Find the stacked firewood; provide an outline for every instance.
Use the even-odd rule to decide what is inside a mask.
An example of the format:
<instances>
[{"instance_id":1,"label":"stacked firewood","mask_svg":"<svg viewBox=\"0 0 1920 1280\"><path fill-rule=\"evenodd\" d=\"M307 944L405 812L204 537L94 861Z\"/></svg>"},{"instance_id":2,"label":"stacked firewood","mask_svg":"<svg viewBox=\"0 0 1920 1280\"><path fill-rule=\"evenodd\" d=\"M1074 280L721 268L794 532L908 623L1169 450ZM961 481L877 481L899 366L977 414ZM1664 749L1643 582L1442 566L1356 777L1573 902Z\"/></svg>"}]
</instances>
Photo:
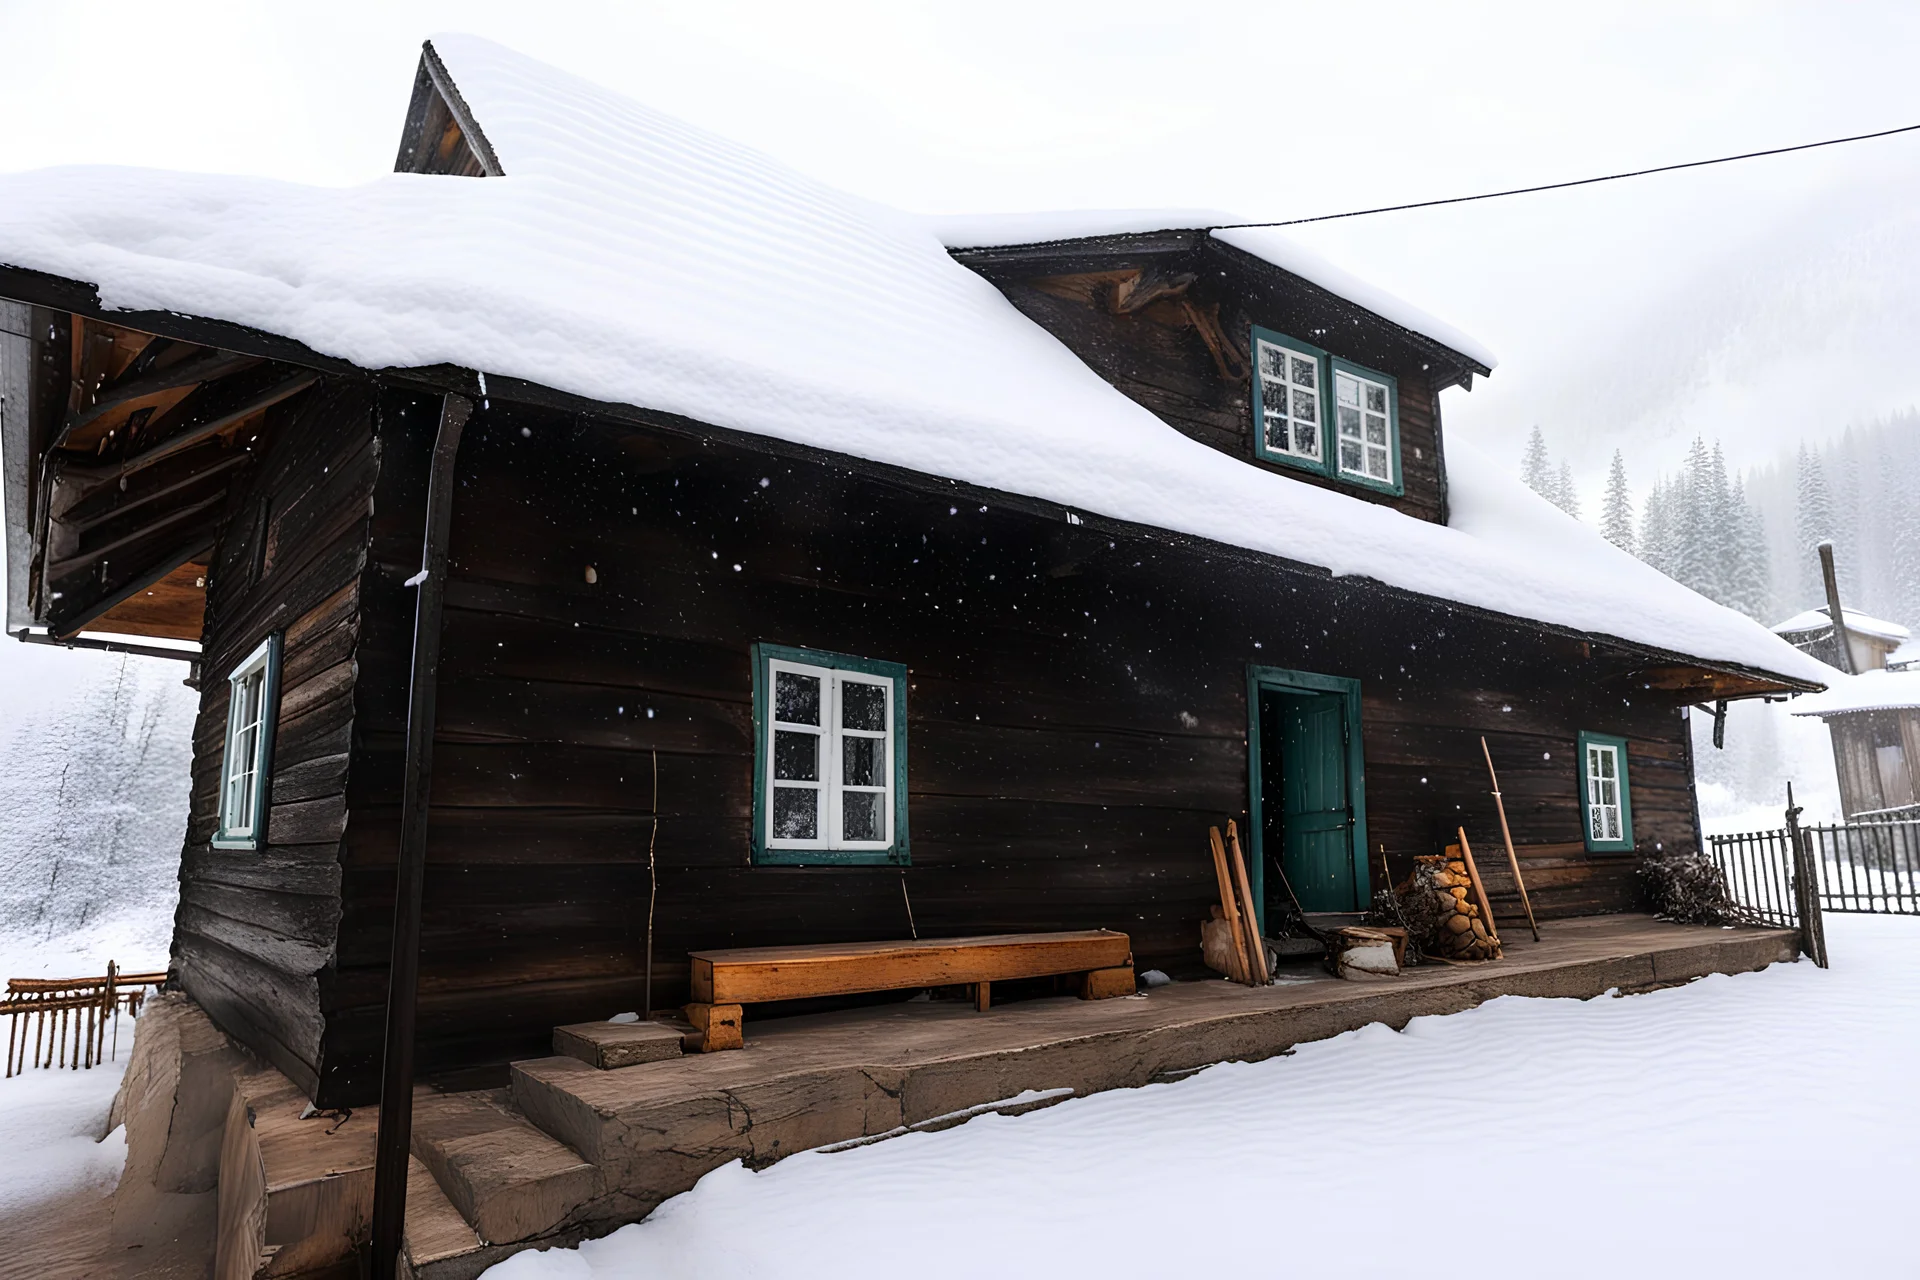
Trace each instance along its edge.
<instances>
[{"instance_id":1,"label":"stacked firewood","mask_svg":"<svg viewBox=\"0 0 1920 1280\"><path fill-rule=\"evenodd\" d=\"M1423 953L1447 959L1470 961L1498 959L1503 953L1497 934L1490 926L1481 902L1474 901L1476 885L1463 858L1435 855L1416 856L1413 874L1396 889L1403 916Z\"/></svg>"}]
</instances>

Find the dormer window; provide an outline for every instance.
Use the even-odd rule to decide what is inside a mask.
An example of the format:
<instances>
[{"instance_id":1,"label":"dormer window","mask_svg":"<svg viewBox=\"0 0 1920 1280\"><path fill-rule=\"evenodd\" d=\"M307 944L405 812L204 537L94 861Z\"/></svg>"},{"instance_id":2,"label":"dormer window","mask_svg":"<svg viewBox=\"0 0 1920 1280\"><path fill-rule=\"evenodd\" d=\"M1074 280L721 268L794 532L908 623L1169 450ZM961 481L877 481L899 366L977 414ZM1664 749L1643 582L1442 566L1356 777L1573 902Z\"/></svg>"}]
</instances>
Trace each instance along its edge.
<instances>
[{"instance_id":1,"label":"dormer window","mask_svg":"<svg viewBox=\"0 0 1920 1280\"><path fill-rule=\"evenodd\" d=\"M1255 326L1252 334L1257 364L1253 390L1256 458L1398 495L1402 491L1399 460L1397 383L1393 377L1359 367L1297 340ZM1332 391L1333 434L1327 433L1327 389Z\"/></svg>"},{"instance_id":2,"label":"dormer window","mask_svg":"<svg viewBox=\"0 0 1920 1280\"><path fill-rule=\"evenodd\" d=\"M1255 342L1260 384L1256 399L1256 418L1265 452L1316 464L1322 463L1321 366L1326 354L1315 349L1265 336L1257 329Z\"/></svg>"}]
</instances>

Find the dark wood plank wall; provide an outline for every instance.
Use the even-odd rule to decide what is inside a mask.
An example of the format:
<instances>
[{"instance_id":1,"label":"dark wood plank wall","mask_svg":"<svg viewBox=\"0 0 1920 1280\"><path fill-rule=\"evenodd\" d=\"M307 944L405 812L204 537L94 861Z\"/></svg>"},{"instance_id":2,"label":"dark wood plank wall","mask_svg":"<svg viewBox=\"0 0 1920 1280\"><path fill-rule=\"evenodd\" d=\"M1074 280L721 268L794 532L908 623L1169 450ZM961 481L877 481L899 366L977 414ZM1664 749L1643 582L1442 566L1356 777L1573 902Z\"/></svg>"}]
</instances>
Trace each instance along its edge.
<instances>
[{"instance_id":1,"label":"dark wood plank wall","mask_svg":"<svg viewBox=\"0 0 1920 1280\"><path fill-rule=\"evenodd\" d=\"M195 734L189 827L183 853L172 967L182 985L222 1025L311 1091L317 1087L324 1026L319 995L332 959L341 908L338 846L346 820L345 784L352 728L354 653L360 626L359 579L365 557L378 447L372 428L373 391L361 383L325 384L270 411L247 475L233 490L208 576L203 687ZM227 673L275 629L285 631L267 848L251 851L213 848L228 705Z\"/></svg>"},{"instance_id":2,"label":"dark wood plank wall","mask_svg":"<svg viewBox=\"0 0 1920 1280\"><path fill-rule=\"evenodd\" d=\"M1582 848L1573 736L1582 727L1627 735L1641 846L1686 849L1694 840L1682 722L1675 707L1624 695L1627 659L1347 580L959 500L933 480L918 488L838 468L495 403L476 412L461 459L440 693L422 986L422 1070L435 1071L544 1052L552 1025L638 1008L657 764L656 1006L684 1000L689 948L904 936L901 872L888 868L758 868L748 865L751 762L749 643L760 639L900 661L909 666L911 905L923 935L1100 926L1131 932L1142 965L1190 963L1213 886L1205 826L1247 810L1245 673L1249 661L1360 677L1364 681L1371 823L1401 868L1463 822L1490 855L1497 843L1477 735L1490 734L1544 914L1622 909L1635 901L1631 857L1588 857ZM365 575L337 969L324 989L327 1099L362 1100L374 1091L389 936L411 604L400 583L417 568L422 468L437 405L392 399L381 416L385 452Z\"/></svg>"},{"instance_id":3,"label":"dark wood plank wall","mask_svg":"<svg viewBox=\"0 0 1920 1280\"><path fill-rule=\"evenodd\" d=\"M1169 264L1203 268L1189 293L1201 306L1218 306L1221 324L1237 344L1249 344L1252 324L1293 336L1396 378L1399 387L1403 494L1397 497L1255 459L1250 379L1225 379L1179 302L1159 301L1132 315L1114 315L1108 304L1116 281L1129 272L1099 271L997 282L1016 307L1055 336L1111 384L1185 434L1213 448L1309 484L1329 488L1430 521L1444 522L1445 504L1439 413L1432 372L1418 353L1374 342L1361 345L1348 340L1327 314L1309 312L1303 301L1291 303L1283 290L1253 288L1214 268L1214 258L1195 255Z\"/></svg>"}]
</instances>

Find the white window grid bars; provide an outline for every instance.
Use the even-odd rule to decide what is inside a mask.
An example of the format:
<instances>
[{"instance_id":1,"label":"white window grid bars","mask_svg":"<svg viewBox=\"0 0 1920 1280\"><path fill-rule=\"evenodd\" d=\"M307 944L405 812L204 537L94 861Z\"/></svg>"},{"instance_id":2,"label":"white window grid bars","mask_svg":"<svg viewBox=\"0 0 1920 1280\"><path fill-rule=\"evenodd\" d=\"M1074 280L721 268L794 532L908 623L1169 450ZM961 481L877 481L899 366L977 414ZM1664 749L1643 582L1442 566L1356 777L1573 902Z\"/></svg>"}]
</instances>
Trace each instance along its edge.
<instances>
[{"instance_id":1,"label":"white window grid bars","mask_svg":"<svg viewBox=\"0 0 1920 1280\"><path fill-rule=\"evenodd\" d=\"M219 835L228 840L247 840L254 836L262 778L259 771L265 724L269 645L264 644L229 676L230 698Z\"/></svg>"},{"instance_id":2,"label":"white window grid bars","mask_svg":"<svg viewBox=\"0 0 1920 1280\"><path fill-rule=\"evenodd\" d=\"M1587 805L1590 837L1597 842L1617 842L1623 838L1623 830L1619 762L1619 749L1611 745L1588 743L1587 748Z\"/></svg>"},{"instance_id":3,"label":"white window grid bars","mask_svg":"<svg viewBox=\"0 0 1920 1280\"><path fill-rule=\"evenodd\" d=\"M1393 435L1390 410L1391 392L1385 384L1344 369L1337 369L1334 375L1337 442L1337 463L1340 473L1384 484L1393 483Z\"/></svg>"},{"instance_id":4,"label":"white window grid bars","mask_svg":"<svg viewBox=\"0 0 1920 1280\"><path fill-rule=\"evenodd\" d=\"M1322 461L1325 444L1323 403L1320 395L1321 365L1318 357L1262 338L1257 340L1257 371L1261 380L1262 436L1267 451L1317 462Z\"/></svg>"},{"instance_id":5,"label":"white window grid bars","mask_svg":"<svg viewBox=\"0 0 1920 1280\"><path fill-rule=\"evenodd\" d=\"M894 682L887 677L773 658L768 665L767 739L765 745L767 798L764 835L769 849L884 850L893 845L894 779ZM821 724L780 719L780 675L784 673L819 681L820 696L817 709ZM815 837L809 839L777 834L780 790L813 792ZM813 778L780 778L779 734L800 734L815 739ZM845 723L845 690L851 685L877 688L881 696L880 731L849 727ZM876 785L846 782L846 742L851 739L880 740ZM847 795L866 794L878 796L874 826L880 834L878 839L849 839L846 829Z\"/></svg>"}]
</instances>

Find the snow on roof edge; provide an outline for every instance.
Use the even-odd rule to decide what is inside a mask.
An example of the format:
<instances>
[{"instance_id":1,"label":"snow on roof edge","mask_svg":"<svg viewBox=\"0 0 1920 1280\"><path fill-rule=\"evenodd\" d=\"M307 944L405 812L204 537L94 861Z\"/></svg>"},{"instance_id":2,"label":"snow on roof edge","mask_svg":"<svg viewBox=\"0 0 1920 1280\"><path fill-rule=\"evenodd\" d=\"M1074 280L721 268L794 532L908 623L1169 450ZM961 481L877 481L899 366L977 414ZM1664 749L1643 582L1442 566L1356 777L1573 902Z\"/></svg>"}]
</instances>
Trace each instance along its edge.
<instances>
[{"instance_id":1,"label":"snow on roof edge","mask_svg":"<svg viewBox=\"0 0 1920 1280\"><path fill-rule=\"evenodd\" d=\"M1900 624L1880 619L1843 605L1843 613L1848 630L1895 642L1906 642L1912 638L1912 630ZM1824 606L1804 611L1769 628L1773 633L1783 635L1815 631L1832 626L1828 609Z\"/></svg>"},{"instance_id":2,"label":"snow on roof edge","mask_svg":"<svg viewBox=\"0 0 1920 1280\"><path fill-rule=\"evenodd\" d=\"M1897 671L1875 670L1855 675L1848 675L1835 670L1826 691L1795 699L1789 706L1790 715L1818 717L1879 710L1920 708L1920 671Z\"/></svg>"}]
</instances>

